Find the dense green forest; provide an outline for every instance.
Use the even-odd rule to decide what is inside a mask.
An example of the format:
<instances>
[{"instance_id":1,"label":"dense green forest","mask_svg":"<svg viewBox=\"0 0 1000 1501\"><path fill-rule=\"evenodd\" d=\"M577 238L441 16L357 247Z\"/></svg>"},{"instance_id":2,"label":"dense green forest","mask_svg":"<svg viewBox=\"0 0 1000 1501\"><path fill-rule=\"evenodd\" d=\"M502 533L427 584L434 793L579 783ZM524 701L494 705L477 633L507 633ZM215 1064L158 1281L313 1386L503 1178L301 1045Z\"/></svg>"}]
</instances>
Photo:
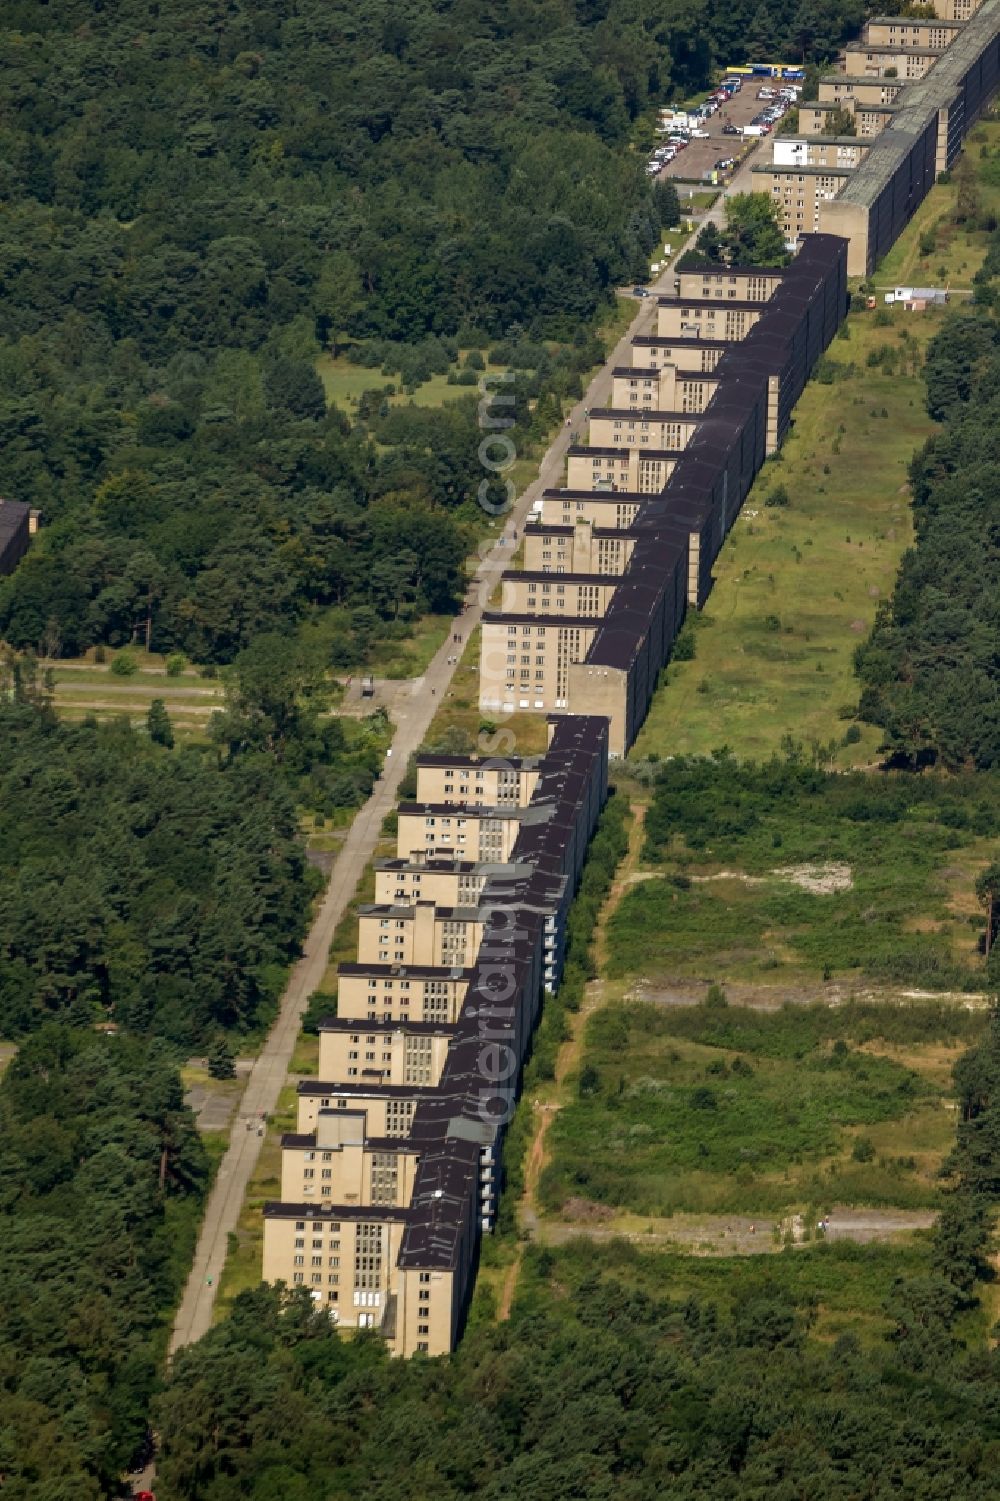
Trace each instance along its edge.
<instances>
[{"instance_id":1,"label":"dense green forest","mask_svg":"<svg viewBox=\"0 0 1000 1501\"><path fill-rule=\"evenodd\" d=\"M976 1314L1000 1184L1000 1021L995 1015L986 1036L955 1068L960 1118L945 1204L934 1232L885 1290L881 1335L864 1346L848 1331L832 1341L813 1338L814 1278L848 1280L863 1298L885 1251L829 1244L733 1268L747 1295L721 1300L675 1295L669 1281L644 1280L636 1251L592 1246L528 1252L528 1279L507 1324L478 1321L449 1360L394 1362L369 1338L345 1342L303 1294L264 1289L241 1295L228 1319L177 1360L156 1417L163 1436L159 1489L167 1501L299 1501L348 1498L503 1497L643 1500L664 1495L749 1501L794 1501L805 1494L829 1501L992 1497L1000 1448L1000 1358L983 1342Z\"/></svg>"},{"instance_id":2,"label":"dense green forest","mask_svg":"<svg viewBox=\"0 0 1000 1501\"><path fill-rule=\"evenodd\" d=\"M1000 329L983 308L950 319L930 344L926 365L928 412L943 423L910 466L917 542L903 559L892 599L880 609L870 639L857 651L857 670L862 683L861 716L885 730L884 750L910 765L939 761L949 767L1000 767L1000 470L994 438L1000 409ZM1000 242L987 257L996 263Z\"/></svg>"},{"instance_id":3,"label":"dense green forest","mask_svg":"<svg viewBox=\"0 0 1000 1501\"><path fill-rule=\"evenodd\" d=\"M117 1493L117 1479L142 1443L164 1349L165 1321L184 1277L208 1170L206 1155L182 1100L181 1080L164 1044L50 1025L22 1046L0 1085L0 1281L0 1485L10 1501L91 1501Z\"/></svg>"},{"instance_id":4,"label":"dense green forest","mask_svg":"<svg viewBox=\"0 0 1000 1501\"><path fill-rule=\"evenodd\" d=\"M82 1025L105 1019L188 1046L208 1040L222 1028L249 1029L268 1020L308 919L308 899L319 877L308 870L299 838L291 789L270 755L249 753L221 764L210 749L168 750L122 723L69 725L60 723L45 702L19 697L0 703L0 735L5 749L0 778L0 1035L21 1036L53 1017Z\"/></svg>"},{"instance_id":5,"label":"dense green forest","mask_svg":"<svg viewBox=\"0 0 1000 1501\"><path fill-rule=\"evenodd\" d=\"M214 4L11 0L0 36L0 492L39 506L47 523L28 560L0 590L0 632L13 646L57 656L133 638L204 661L228 661L258 633L322 617L331 666L352 666L402 619L454 602L468 541L455 515L482 479L474 399L405 414L386 411L381 377L352 422L327 406L314 362L321 350L347 347L366 366L401 372L403 386L507 335L558 338L582 354L590 320L615 285L639 272L677 206L674 193L650 187L628 139L640 114L672 93L703 87L715 61L762 48L826 58L859 18L858 0L806 0L770 6L702 0L637 9L619 0L491 7L428 0ZM545 348L533 368L535 392L557 397L568 385Z\"/></svg>"}]
</instances>

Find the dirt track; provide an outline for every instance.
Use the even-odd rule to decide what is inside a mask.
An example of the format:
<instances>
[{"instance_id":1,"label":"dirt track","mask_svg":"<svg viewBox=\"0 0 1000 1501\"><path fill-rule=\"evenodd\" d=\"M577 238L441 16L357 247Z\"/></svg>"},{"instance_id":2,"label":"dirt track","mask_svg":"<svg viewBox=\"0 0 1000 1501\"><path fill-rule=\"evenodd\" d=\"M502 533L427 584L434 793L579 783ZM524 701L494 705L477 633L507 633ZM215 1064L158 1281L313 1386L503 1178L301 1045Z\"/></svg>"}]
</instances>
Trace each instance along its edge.
<instances>
[{"instance_id":1,"label":"dirt track","mask_svg":"<svg viewBox=\"0 0 1000 1501\"><path fill-rule=\"evenodd\" d=\"M601 1243L620 1239L639 1246L710 1256L758 1255L771 1254L783 1249L792 1227L790 1221L777 1222L773 1218L730 1215L678 1215L666 1220L644 1221L637 1215L610 1222L566 1221L538 1221L532 1237L540 1244L559 1245L581 1238ZM825 1234L806 1226L806 1237L794 1243L805 1247L819 1240L848 1240L858 1243L882 1242L918 1229L928 1229L936 1217L932 1211L877 1210L838 1206L830 1213Z\"/></svg>"},{"instance_id":2,"label":"dirt track","mask_svg":"<svg viewBox=\"0 0 1000 1501\"><path fill-rule=\"evenodd\" d=\"M936 1000L963 1004L969 1009L981 1010L988 1007L991 999L984 993L924 992L911 989L864 987L848 987L836 982L771 986L727 980L723 986L730 1005L769 1012L780 1010L785 1005L807 1005L819 1003L835 1007L853 1000L868 1003L898 1004L916 1000ZM656 1005L680 1007L697 1005L705 1000L711 982L684 979L639 980L626 998Z\"/></svg>"}]
</instances>

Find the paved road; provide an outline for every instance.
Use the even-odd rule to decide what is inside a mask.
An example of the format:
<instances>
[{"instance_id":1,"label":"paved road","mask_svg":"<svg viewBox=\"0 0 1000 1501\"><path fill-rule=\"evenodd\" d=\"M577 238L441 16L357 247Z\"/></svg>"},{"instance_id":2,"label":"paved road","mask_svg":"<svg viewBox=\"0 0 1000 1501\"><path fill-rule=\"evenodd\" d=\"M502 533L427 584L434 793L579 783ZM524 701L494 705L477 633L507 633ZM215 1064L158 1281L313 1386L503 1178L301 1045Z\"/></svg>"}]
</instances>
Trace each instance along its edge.
<instances>
[{"instance_id":1,"label":"paved road","mask_svg":"<svg viewBox=\"0 0 1000 1501\"><path fill-rule=\"evenodd\" d=\"M264 1142L255 1123L273 1111L285 1081L305 1006L323 978L333 933L352 900L360 876L373 854L384 817L396 806L398 787L411 754L420 747L453 675L456 646L448 637L422 678L398 687L392 706L395 734L382 777L355 818L332 866L329 881L300 958L291 974L276 1021L252 1069L227 1150L208 1201L192 1269L176 1316L169 1353L200 1337L209 1329L230 1233L235 1232L243 1199ZM629 362L629 341L649 326L655 317L655 298L637 300L636 317L542 459L537 479L523 492L506 518L502 532L478 567L466 609L456 623L466 641L514 551L512 529L520 533L532 503L544 488L563 483L566 450L575 431L586 437L585 409L601 405L609 396L612 366ZM665 290L669 284L665 271L651 290Z\"/></svg>"},{"instance_id":2,"label":"paved road","mask_svg":"<svg viewBox=\"0 0 1000 1501\"><path fill-rule=\"evenodd\" d=\"M725 199L739 193L747 193L755 190L752 170L755 165L764 164L766 157L761 148L769 136L758 141L741 164L729 182L721 192L715 203L700 222L713 222L721 228L725 223Z\"/></svg>"}]
</instances>

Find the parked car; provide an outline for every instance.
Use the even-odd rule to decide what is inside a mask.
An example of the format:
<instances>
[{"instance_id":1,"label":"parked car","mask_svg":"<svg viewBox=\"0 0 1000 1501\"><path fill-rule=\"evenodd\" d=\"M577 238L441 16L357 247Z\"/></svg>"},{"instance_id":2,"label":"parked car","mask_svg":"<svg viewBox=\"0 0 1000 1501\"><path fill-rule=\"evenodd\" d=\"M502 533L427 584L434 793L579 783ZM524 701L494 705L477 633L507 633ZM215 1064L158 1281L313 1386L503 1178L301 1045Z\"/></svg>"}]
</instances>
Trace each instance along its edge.
<instances>
[{"instance_id":1,"label":"parked car","mask_svg":"<svg viewBox=\"0 0 1000 1501\"><path fill-rule=\"evenodd\" d=\"M727 124L722 128L722 133L726 135L739 135L740 131L738 127L731 124Z\"/></svg>"},{"instance_id":2,"label":"parked car","mask_svg":"<svg viewBox=\"0 0 1000 1501\"><path fill-rule=\"evenodd\" d=\"M697 129L691 133L696 138L708 139L710 135L710 132L706 130Z\"/></svg>"}]
</instances>

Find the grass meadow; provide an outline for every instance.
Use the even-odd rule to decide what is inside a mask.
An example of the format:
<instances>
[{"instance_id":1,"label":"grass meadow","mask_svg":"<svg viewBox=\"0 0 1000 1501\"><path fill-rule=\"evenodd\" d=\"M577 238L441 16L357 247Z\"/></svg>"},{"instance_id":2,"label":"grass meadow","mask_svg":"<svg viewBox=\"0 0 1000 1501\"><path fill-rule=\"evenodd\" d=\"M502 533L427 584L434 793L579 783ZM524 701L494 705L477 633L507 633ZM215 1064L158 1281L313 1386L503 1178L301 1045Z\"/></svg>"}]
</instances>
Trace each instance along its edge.
<instances>
[{"instance_id":1,"label":"grass meadow","mask_svg":"<svg viewBox=\"0 0 1000 1501\"><path fill-rule=\"evenodd\" d=\"M634 759L673 754L705 754L724 745L747 757L770 753L790 733L807 743L837 741L834 765L861 765L874 760L881 734L867 725L856 744L842 743L859 695L853 672L853 651L870 630L879 601L890 595L900 558L912 539L907 480L908 461L934 427L924 410L923 349L945 314L909 315L902 312L853 314L845 324L850 337L833 341L825 368L833 381L811 380L796 407L793 428L780 454L765 464L717 561L713 592L693 623L694 659L672 662L631 754ZM766 501L780 486L788 497L788 506L770 507Z\"/></svg>"},{"instance_id":2,"label":"grass meadow","mask_svg":"<svg viewBox=\"0 0 1000 1501\"><path fill-rule=\"evenodd\" d=\"M934 285L967 290L985 255L988 233L971 222L956 223L959 190L958 173L953 172L950 183L936 183L917 211L905 235L901 236L874 274L873 283L880 291L898 284ZM1000 214L1000 178L995 167L1000 145L1000 122L986 119L975 128L966 143L962 159L975 174L978 215Z\"/></svg>"},{"instance_id":3,"label":"grass meadow","mask_svg":"<svg viewBox=\"0 0 1000 1501\"><path fill-rule=\"evenodd\" d=\"M645 870L637 873L609 921L607 972L612 978L738 980L778 986L823 980L922 986L929 989L978 991L983 986L982 942L984 914L975 897L975 876L996 855L1000 778L988 773L950 777L827 773L785 763L753 767L719 759L694 763L674 762L662 768L646 823Z\"/></svg>"},{"instance_id":4,"label":"grass meadow","mask_svg":"<svg viewBox=\"0 0 1000 1501\"><path fill-rule=\"evenodd\" d=\"M542 1177L541 1198L546 1211L557 1215L568 1198L578 1198L658 1218L681 1212L774 1214L805 1208L814 1216L836 1204L934 1208L939 1196L938 1168L954 1137L954 1115L950 1099L950 1066L984 1026L985 1013L926 1003L900 1007L854 1003L842 1007L790 1006L773 1013L717 1004L683 1008L625 1001L605 1007L589 1018L575 1095L555 1117L548 1135L552 1158Z\"/></svg>"}]
</instances>

